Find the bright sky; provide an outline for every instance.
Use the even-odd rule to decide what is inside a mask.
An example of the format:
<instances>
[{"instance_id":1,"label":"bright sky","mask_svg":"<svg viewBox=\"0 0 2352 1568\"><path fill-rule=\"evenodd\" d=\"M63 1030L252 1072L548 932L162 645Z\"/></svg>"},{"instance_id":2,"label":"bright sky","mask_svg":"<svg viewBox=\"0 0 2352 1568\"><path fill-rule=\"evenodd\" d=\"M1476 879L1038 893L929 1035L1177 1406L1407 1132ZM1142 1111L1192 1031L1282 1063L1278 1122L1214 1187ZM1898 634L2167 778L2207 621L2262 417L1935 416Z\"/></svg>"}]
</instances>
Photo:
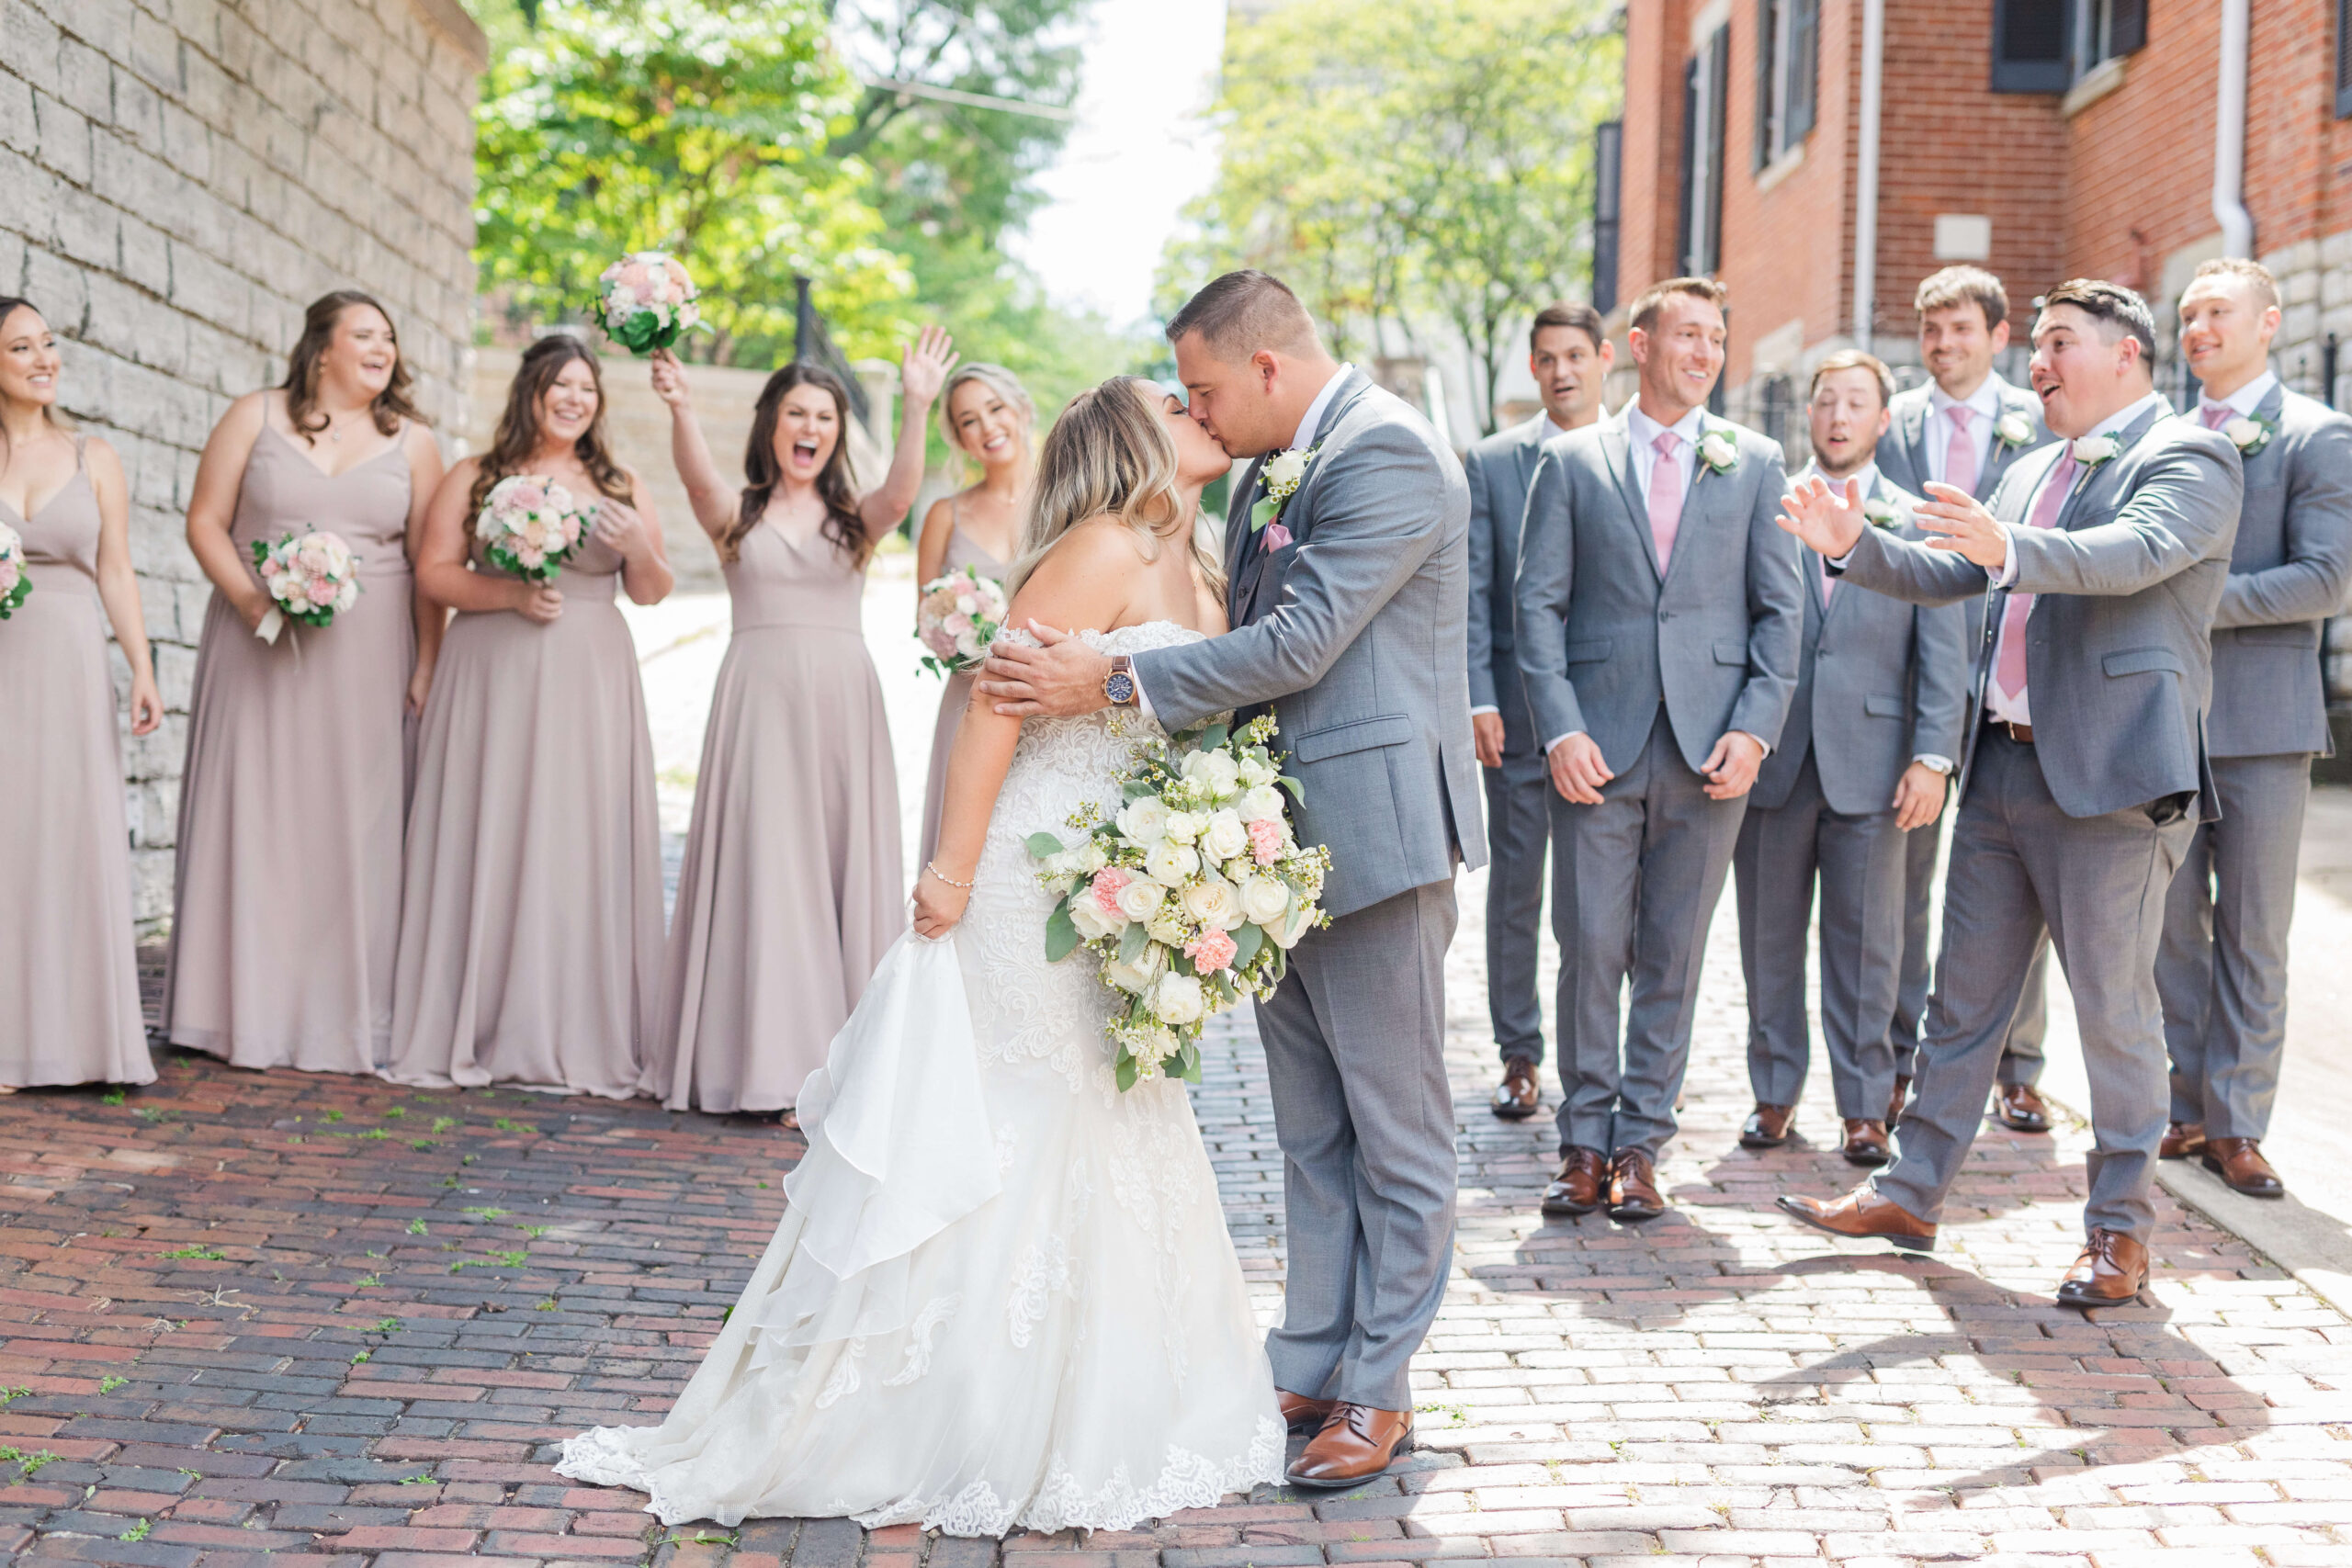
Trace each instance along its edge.
<instances>
[{"instance_id":1,"label":"bright sky","mask_svg":"<svg viewBox=\"0 0 2352 1568\"><path fill-rule=\"evenodd\" d=\"M1115 325L1130 325L1148 311L1153 272L1183 204L1209 186L1215 174L1215 141L1200 119L1214 89L1226 22L1224 0L1095 0L1087 33L1079 118L1058 164L1039 181L1049 199L1023 235L1008 237L1008 247L1038 274L1057 303L1098 310Z\"/></svg>"}]
</instances>

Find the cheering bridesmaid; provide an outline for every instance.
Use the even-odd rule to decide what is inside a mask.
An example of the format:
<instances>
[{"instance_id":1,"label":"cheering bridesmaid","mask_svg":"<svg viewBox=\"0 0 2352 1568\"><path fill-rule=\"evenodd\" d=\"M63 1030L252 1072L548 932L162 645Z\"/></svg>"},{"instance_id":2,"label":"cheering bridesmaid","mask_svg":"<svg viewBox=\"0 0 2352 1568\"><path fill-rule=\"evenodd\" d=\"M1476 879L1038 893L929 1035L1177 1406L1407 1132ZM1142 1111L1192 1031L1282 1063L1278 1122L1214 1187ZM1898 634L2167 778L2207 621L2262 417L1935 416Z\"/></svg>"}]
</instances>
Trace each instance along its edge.
<instances>
[{"instance_id":1,"label":"cheering bridesmaid","mask_svg":"<svg viewBox=\"0 0 2352 1568\"><path fill-rule=\"evenodd\" d=\"M13 565L0 564L0 608L29 581L25 595L0 627L0 1094L28 1086L153 1081L136 981L130 863L115 705L100 606L130 665L132 734L152 734L164 717L130 557L126 475L109 445L63 430L54 415L62 361L45 319L25 299L0 297L0 523L19 536Z\"/></svg>"},{"instance_id":2,"label":"cheering bridesmaid","mask_svg":"<svg viewBox=\"0 0 2352 1568\"><path fill-rule=\"evenodd\" d=\"M979 467L982 477L974 484L930 507L918 543L916 581L919 589L943 573L973 570L999 581L1016 550L1026 489L1034 465L1035 404L1013 373L995 364L973 362L957 368L945 387L940 423L944 439ZM947 763L975 677L966 671L948 677L935 724L922 816L919 862L928 862L935 852Z\"/></svg>"},{"instance_id":3,"label":"cheering bridesmaid","mask_svg":"<svg viewBox=\"0 0 2352 1568\"><path fill-rule=\"evenodd\" d=\"M417 570L424 592L455 610L424 708L408 838L390 1077L423 1086L516 1084L624 1098L636 1093L655 1025L662 939L662 882L650 736L633 643L615 599L616 581L637 604L659 603L673 584L655 517L636 474L609 455L599 363L576 337L551 333L523 355L489 451L455 465L431 502ZM552 581L534 582L489 562L473 526L495 484L516 474L552 480L594 513L593 524Z\"/></svg>"},{"instance_id":4,"label":"cheering bridesmaid","mask_svg":"<svg viewBox=\"0 0 2352 1568\"><path fill-rule=\"evenodd\" d=\"M199 462L187 519L187 540L214 590L199 643L178 820L176 899L164 1010L167 1038L243 1066L370 1073L386 1061L401 905L401 845L409 757L407 718L421 707L439 638L440 616L416 599L412 570L425 503L444 472L437 446L410 403L410 379L389 314L369 296L347 289L324 295L310 307L282 388L239 398L211 434ZM313 530L337 534L357 556L360 596L324 627L288 626L271 643L255 635L272 604L254 569L252 546Z\"/></svg>"},{"instance_id":5,"label":"cheering bridesmaid","mask_svg":"<svg viewBox=\"0 0 2352 1568\"><path fill-rule=\"evenodd\" d=\"M899 447L884 484L860 500L853 486L846 448L847 396L840 380L818 367L792 364L770 377L755 407L741 493L727 488L693 413L684 369L667 353L655 356L654 389L672 408L673 454L697 518L721 559L732 605L731 640L715 686L667 954L661 1041L646 1085L673 1108L724 1111L788 1111L906 919L895 768L878 677L862 635L863 579L876 542L908 511L922 479L927 412L953 362L947 335L931 328L907 351L902 367L903 416Z\"/></svg>"}]
</instances>

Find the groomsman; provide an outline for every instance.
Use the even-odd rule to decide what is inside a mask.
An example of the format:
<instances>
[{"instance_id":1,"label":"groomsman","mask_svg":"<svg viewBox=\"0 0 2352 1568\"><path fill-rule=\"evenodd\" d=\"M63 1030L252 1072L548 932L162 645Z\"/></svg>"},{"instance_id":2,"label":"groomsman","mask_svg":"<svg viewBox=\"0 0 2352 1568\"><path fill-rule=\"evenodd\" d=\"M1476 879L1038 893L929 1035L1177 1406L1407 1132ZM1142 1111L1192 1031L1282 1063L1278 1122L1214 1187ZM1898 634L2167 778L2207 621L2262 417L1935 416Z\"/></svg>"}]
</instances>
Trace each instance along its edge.
<instances>
[{"instance_id":1,"label":"groomsman","mask_svg":"<svg viewBox=\"0 0 2352 1568\"><path fill-rule=\"evenodd\" d=\"M2269 271L2253 261L2225 258L2203 264L2179 302L2180 346L2201 388L2196 416L2238 447L2245 471L2245 504L2212 635L2213 694L2206 728L2221 819L2199 826L2170 889L2157 971L2172 1068L2171 1119L2161 1151L2166 1158L2195 1155L2242 1194L2281 1197L2285 1188L2259 1149L2274 1101L2284 1043L2289 930L2295 898L2297 855L2313 753L2331 750L2318 649L2325 618L2342 607L2352 571L2352 420L2282 386L2267 363L2280 320L2279 297Z\"/></svg>"},{"instance_id":2,"label":"groomsman","mask_svg":"<svg viewBox=\"0 0 2352 1568\"><path fill-rule=\"evenodd\" d=\"M2032 381L2057 444L2018 462L1987 505L1939 482L1917 515L1933 546L1895 539L1817 484L1792 501L1788 525L1854 584L1933 604L1998 591L1976 680L1983 719L1965 742L1939 952L1914 1099L1895 1132L1895 1163L1835 1201L1783 1196L1781 1209L1821 1229L1926 1249L1973 1137L2034 951L2049 939L2075 997L2096 1143L2087 1161L2086 1244L2055 1292L2061 1303L2086 1309L2134 1301L2145 1284L2154 1217L2149 1190L2165 1122L2164 1031L2154 971L2167 886L2200 822L2215 815L2202 719L2211 690L2211 625L2223 589L2243 492L2240 461L2231 442L2194 420L2177 418L2152 385L2154 321L2139 295L2109 282L2074 279L2049 291L2035 326Z\"/></svg>"},{"instance_id":3,"label":"groomsman","mask_svg":"<svg viewBox=\"0 0 2352 1568\"><path fill-rule=\"evenodd\" d=\"M1544 442L1531 487L1516 584L1517 652L1553 786L1554 924L1562 956L1557 1011L1565 1098L1556 1116L1564 1165L1543 1198L1544 1213L1577 1214L1603 1205L1621 1222L1663 1213L1653 1162L1676 1128L1674 1107L1687 1063L1702 953L1757 770L1780 735L1793 691L1803 614L1795 552L1773 523L1785 476L1779 444L1705 412L1724 361L1724 288L1711 279L1683 276L1650 287L1631 305L1629 345L1640 371L1639 394L1618 416ZM1621 1055L1619 995L1631 983Z\"/></svg>"},{"instance_id":4,"label":"groomsman","mask_svg":"<svg viewBox=\"0 0 2352 1568\"><path fill-rule=\"evenodd\" d=\"M1932 843L1962 738L1969 668L1962 606L1922 607L1852 586L1840 590L1817 553L1804 551L1804 626L1794 698L1778 746L1760 769L1733 857L1743 966L1749 1008L1748 1069L1757 1106L1739 1135L1743 1147L1770 1149L1786 1142L1810 1061L1805 957L1818 882L1820 1010L1847 1160L1877 1167L1890 1158L1884 1111L1894 1092L1896 1060L1888 1036L1904 952L1905 843L1923 837ZM1814 370L1807 400L1813 459L1806 472L1838 489L1854 480L1872 524L1913 541L1923 537L1910 518L1920 499L1887 483L1871 457L1890 423L1891 373L1875 356L1851 350L1830 354Z\"/></svg>"},{"instance_id":5,"label":"groomsman","mask_svg":"<svg viewBox=\"0 0 2352 1568\"><path fill-rule=\"evenodd\" d=\"M2051 441L2037 398L2000 378L1993 365L2011 341L2006 289L1996 276L1979 267L1955 265L1923 279L1915 295L1920 356L1932 383L1894 396L1890 428L1877 444L1880 472L1911 493L1924 494L1929 481L1951 484L1985 501L2018 457ZM1895 1089L1886 1113L1890 1126L1898 1120L1908 1088L1930 984L1929 931L1934 874L1941 829L1906 837L1905 935L1901 982L1891 1035L1896 1064ZM2052 1123L2036 1087L2043 1065L2048 949L2035 958L1998 1069L1996 1110L2013 1131L2046 1134ZM1984 601L1973 598L1963 605L1970 649L1981 644Z\"/></svg>"},{"instance_id":6,"label":"groomsman","mask_svg":"<svg viewBox=\"0 0 2352 1568\"><path fill-rule=\"evenodd\" d=\"M1594 423L1601 415L1604 379L1614 360L1600 316L1589 303L1555 303L1537 313L1531 332L1529 366L1544 406L1539 414L1471 446L1464 463L1471 496L1468 640L1472 723L1487 799L1490 857L1486 915L1488 1007L1504 1076L1490 1102L1495 1116L1523 1121L1538 1110L1540 1068L1544 1050L1537 993L1539 927L1549 829L1547 779L1514 649L1512 598L1525 494L1544 440Z\"/></svg>"}]
</instances>

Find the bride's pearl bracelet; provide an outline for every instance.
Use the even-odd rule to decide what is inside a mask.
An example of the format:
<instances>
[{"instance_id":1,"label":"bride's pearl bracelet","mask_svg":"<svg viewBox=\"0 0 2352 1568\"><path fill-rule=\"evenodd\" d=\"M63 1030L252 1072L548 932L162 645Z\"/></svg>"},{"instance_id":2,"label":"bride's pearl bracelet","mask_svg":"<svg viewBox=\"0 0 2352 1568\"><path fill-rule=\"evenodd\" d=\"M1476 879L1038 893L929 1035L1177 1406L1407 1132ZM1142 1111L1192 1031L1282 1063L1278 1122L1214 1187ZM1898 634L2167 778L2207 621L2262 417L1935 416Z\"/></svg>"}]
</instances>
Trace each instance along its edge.
<instances>
[{"instance_id":1,"label":"bride's pearl bracelet","mask_svg":"<svg viewBox=\"0 0 2352 1568\"><path fill-rule=\"evenodd\" d=\"M939 869L934 862L926 862L926 868L933 876L949 886L966 891L971 891L976 885L976 878L972 881L961 881L946 874Z\"/></svg>"}]
</instances>

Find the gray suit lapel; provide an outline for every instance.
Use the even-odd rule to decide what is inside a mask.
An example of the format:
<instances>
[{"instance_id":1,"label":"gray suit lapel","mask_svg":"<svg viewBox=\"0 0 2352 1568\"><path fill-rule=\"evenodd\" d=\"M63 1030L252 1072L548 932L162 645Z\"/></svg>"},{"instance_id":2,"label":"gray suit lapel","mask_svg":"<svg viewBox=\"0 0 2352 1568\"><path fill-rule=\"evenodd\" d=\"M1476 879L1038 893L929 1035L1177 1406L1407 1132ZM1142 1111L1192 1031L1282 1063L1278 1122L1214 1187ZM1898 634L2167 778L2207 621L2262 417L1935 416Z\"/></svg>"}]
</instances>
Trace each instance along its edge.
<instances>
[{"instance_id":1,"label":"gray suit lapel","mask_svg":"<svg viewBox=\"0 0 2352 1568\"><path fill-rule=\"evenodd\" d=\"M2087 508L2092 492L2120 468L2125 457L2161 421L2173 416L2161 407L2149 412L2116 435L2117 450L2113 457L2080 477L2052 525L2054 531L2071 531L2078 515Z\"/></svg>"},{"instance_id":2,"label":"gray suit lapel","mask_svg":"<svg viewBox=\"0 0 2352 1568\"><path fill-rule=\"evenodd\" d=\"M1522 501L1532 485L1534 469L1540 456L1542 446L1550 430L1548 418L1540 412L1524 426L1514 451L1514 458L1519 491Z\"/></svg>"},{"instance_id":3,"label":"gray suit lapel","mask_svg":"<svg viewBox=\"0 0 2352 1568\"><path fill-rule=\"evenodd\" d=\"M1901 445L1910 465L1912 477L1915 481L1923 482L1931 472L1927 451L1927 431L1933 409L1931 395L1923 398L1904 414Z\"/></svg>"},{"instance_id":4,"label":"gray suit lapel","mask_svg":"<svg viewBox=\"0 0 2352 1568\"><path fill-rule=\"evenodd\" d=\"M1626 514L1655 576L1662 581L1645 502L1639 492L1632 465L1629 419L1622 414L1605 426L1600 438L1605 460L1626 507Z\"/></svg>"},{"instance_id":5,"label":"gray suit lapel","mask_svg":"<svg viewBox=\"0 0 2352 1568\"><path fill-rule=\"evenodd\" d=\"M1250 534L1249 524L1250 509L1267 455L1261 455L1248 465L1228 501L1225 544L1229 622L1236 626L1243 623L1241 564Z\"/></svg>"}]
</instances>

